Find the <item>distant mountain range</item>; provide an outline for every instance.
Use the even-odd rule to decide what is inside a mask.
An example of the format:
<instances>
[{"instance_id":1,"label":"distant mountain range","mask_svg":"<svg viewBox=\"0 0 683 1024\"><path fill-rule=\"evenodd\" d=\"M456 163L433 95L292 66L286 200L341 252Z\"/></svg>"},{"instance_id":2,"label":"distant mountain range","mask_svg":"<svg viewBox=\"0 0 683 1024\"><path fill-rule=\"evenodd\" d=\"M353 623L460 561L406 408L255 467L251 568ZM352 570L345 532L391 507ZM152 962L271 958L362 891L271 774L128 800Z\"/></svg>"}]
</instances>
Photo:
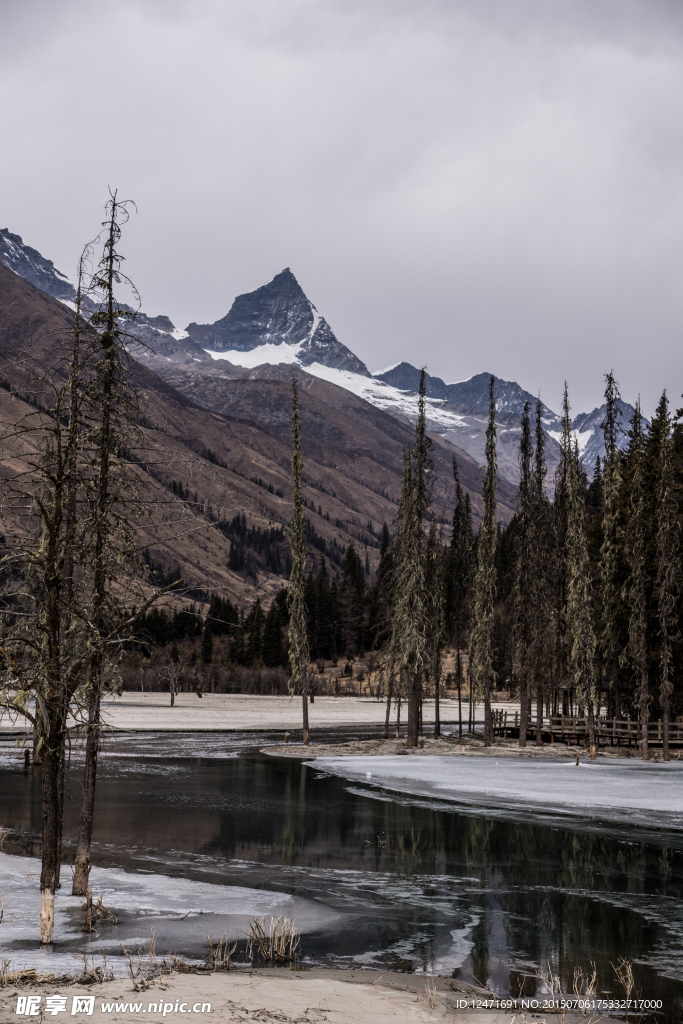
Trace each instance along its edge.
<instances>
[{"instance_id":1,"label":"distant mountain range","mask_svg":"<svg viewBox=\"0 0 683 1024\"><path fill-rule=\"evenodd\" d=\"M180 389L191 384L195 400L202 402L202 392L214 396L219 379L240 379L248 369L250 378L266 375L266 367L281 364L298 366L308 374L339 386L407 424L415 422L420 369L404 361L372 375L363 361L337 339L332 329L306 295L288 267L266 284L235 299L227 315L212 324L190 323L184 331L175 327L168 317L139 314L128 329L143 344L131 346L132 355ZM466 380L448 384L440 378L427 374L428 424L430 431L461 449L483 465L490 373L480 373ZM537 399L517 383L493 377L497 410L499 475L514 485L519 481L518 453L520 433L520 418L526 401L534 413ZM16 274L71 307L76 295L72 282L36 250L24 244L21 237L0 229L0 260ZM604 455L601 425L606 407L577 415L572 423L583 464L590 477L597 457ZM545 429L549 484L559 458L560 416L543 403L542 416ZM634 411L631 405L621 402L623 432L619 443L624 447L627 440L625 428Z\"/></svg>"}]
</instances>

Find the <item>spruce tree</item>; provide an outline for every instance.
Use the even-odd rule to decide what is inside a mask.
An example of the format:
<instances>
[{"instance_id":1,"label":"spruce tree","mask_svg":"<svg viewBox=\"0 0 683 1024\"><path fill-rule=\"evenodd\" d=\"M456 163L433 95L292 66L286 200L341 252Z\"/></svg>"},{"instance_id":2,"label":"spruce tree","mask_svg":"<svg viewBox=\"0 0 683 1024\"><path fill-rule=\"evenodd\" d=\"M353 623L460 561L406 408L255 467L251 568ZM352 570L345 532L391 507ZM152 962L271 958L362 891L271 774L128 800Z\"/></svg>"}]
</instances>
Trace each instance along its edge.
<instances>
[{"instance_id":1,"label":"spruce tree","mask_svg":"<svg viewBox=\"0 0 683 1024\"><path fill-rule=\"evenodd\" d=\"M567 643L571 676L579 701L585 705L591 758L595 758L595 711L597 691L596 686L595 638L592 601L592 586L587 541L587 521L585 475L579 459L578 444L574 441L569 469L568 488L567 566L568 570L567 603Z\"/></svg>"},{"instance_id":2,"label":"spruce tree","mask_svg":"<svg viewBox=\"0 0 683 1024\"><path fill-rule=\"evenodd\" d=\"M424 539L421 520L418 514L411 447L407 443L404 452L404 461L402 490L395 522L396 528L394 545L393 594L394 608L389 649L389 680L399 703L406 696L409 704L408 747L416 747L419 722L419 704L422 677L428 656L427 643L427 610L425 600L425 576Z\"/></svg>"},{"instance_id":3,"label":"spruce tree","mask_svg":"<svg viewBox=\"0 0 683 1024\"><path fill-rule=\"evenodd\" d=\"M263 660L265 665L271 669L282 664L282 618L277 604L274 600L266 616L263 631Z\"/></svg>"},{"instance_id":4,"label":"spruce tree","mask_svg":"<svg viewBox=\"0 0 683 1024\"><path fill-rule=\"evenodd\" d=\"M245 621L246 647L245 656L247 666L253 669L257 669L263 667L263 633L265 621L265 616L258 597L252 607Z\"/></svg>"},{"instance_id":5,"label":"spruce tree","mask_svg":"<svg viewBox=\"0 0 683 1024\"><path fill-rule=\"evenodd\" d=\"M629 573L624 589L624 596L629 612L629 636L627 648L621 660L631 666L635 680L635 704L640 715L642 756L644 760L649 760L648 729L651 698L649 682L647 630L647 512L644 479L645 470L644 443L640 405L638 400L631 422L629 456L631 475L625 543L625 555Z\"/></svg>"},{"instance_id":6,"label":"spruce tree","mask_svg":"<svg viewBox=\"0 0 683 1024\"><path fill-rule=\"evenodd\" d=\"M455 649L456 665L456 679L459 707L459 736L462 737L462 651L468 644L473 582L475 563L475 543L472 525L470 494L462 492L456 460L453 456L453 471L456 493L456 502L453 513L452 536L446 567L444 614L446 631Z\"/></svg>"},{"instance_id":7,"label":"spruce tree","mask_svg":"<svg viewBox=\"0 0 683 1024\"><path fill-rule=\"evenodd\" d=\"M678 623L678 602L681 578L679 511L675 488L673 441L671 434L671 424L665 392L663 396L665 417L663 435L660 441L659 464L659 477L656 496L657 506L657 563L655 591L657 604L660 646L660 704L662 711L663 741L663 760L669 761L669 732L671 697L673 692L672 675L673 644L681 638Z\"/></svg>"},{"instance_id":8,"label":"spruce tree","mask_svg":"<svg viewBox=\"0 0 683 1024\"><path fill-rule=\"evenodd\" d=\"M211 664L213 660L213 633L211 623L208 619L204 626L202 634L201 651L200 651L202 663L207 666Z\"/></svg>"},{"instance_id":9,"label":"spruce tree","mask_svg":"<svg viewBox=\"0 0 683 1024\"><path fill-rule=\"evenodd\" d=\"M497 589L495 564L497 531L496 526L496 494L497 476L494 380L492 375L489 387L489 415L486 436L486 456L487 466L483 488L483 516L478 538L478 564L474 584L473 627L470 640L470 670L472 682L477 694L483 697L485 709L484 742L488 746L493 742L493 727L491 711L491 693L495 680L493 657L494 607Z\"/></svg>"},{"instance_id":10,"label":"spruce tree","mask_svg":"<svg viewBox=\"0 0 683 1024\"><path fill-rule=\"evenodd\" d=\"M606 412L602 425L605 451L602 473L603 506L602 513L602 544L600 550L598 572L600 599L600 626L598 650L608 688L611 692L615 719L621 717L621 710L619 682L619 662L621 647L618 624L618 606L620 595L619 573L622 548L622 533L620 517L620 495L622 483L621 456L618 440L621 429L618 422L621 412L619 407L620 395L618 385L611 370L605 377L605 390Z\"/></svg>"},{"instance_id":11,"label":"spruce tree","mask_svg":"<svg viewBox=\"0 0 683 1024\"><path fill-rule=\"evenodd\" d=\"M291 673L290 678L290 692L302 696L303 740L304 745L309 745L308 702L308 676L309 656L305 600L304 600L306 555L305 520L302 489L303 461L301 451L301 434L296 379L292 380L292 443L293 447L292 462L293 486L292 509L290 532L290 547L292 559L292 569L287 594L287 604L289 612L288 644Z\"/></svg>"},{"instance_id":12,"label":"spruce tree","mask_svg":"<svg viewBox=\"0 0 683 1024\"><path fill-rule=\"evenodd\" d=\"M426 574L428 609L429 671L435 694L435 707L434 736L438 738L441 734L440 723L440 689L442 670L442 653L445 641L444 620L444 556L442 539L437 530L436 522L433 518L430 527L427 549L427 569Z\"/></svg>"},{"instance_id":13,"label":"spruce tree","mask_svg":"<svg viewBox=\"0 0 683 1024\"><path fill-rule=\"evenodd\" d=\"M354 657L364 645L364 616L365 578L362 562L352 541L348 547L341 566L340 606L344 651L347 657Z\"/></svg>"},{"instance_id":14,"label":"spruce tree","mask_svg":"<svg viewBox=\"0 0 683 1024\"><path fill-rule=\"evenodd\" d=\"M434 518L430 483L433 464L430 454L434 448L434 444L427 433L426 424L426 372L423 366L420 376L418 395L418 418L416 423L414 455L414 473L415 505L419 528L419 548L415 549L422 562L422 573L425 589L422 600L427 618L426 629L434 636L440 636L441 627L440 622L441 611L438 600L433 600L429 590L429 557L428 542L424 532L426 523L431 524ZM422 725L423 671L413 676L413 684L408 701L408 736L413 738L416 746L418 733Z\"/></svg>"},{"instance_id":15,"label":"spruce tree","mask_svg":"<svg viewBox=\"0 0 683 1024\"><path fill-rule=\"evenodd\" d=\"M552 663L552 675L564 688L563 712L568 714L572 695L571 687L572 682L568 667L567 618L566 614L568 578L567 547L569 492L569 480L572 462L572 434L567 385L565 381L563 396L562 432L560 440L560 459L555 474L555 493L550 518L550 534L551 556L548 579L549 605L552 610L551 627Z\"/></svg>"},{"instance_id":16,"label":"spruce tree","mask_svg":"<svg viewBox=\"0 0 683 1024\"><path fill-rule=\"evenodd\" d=\"M525 402L521 423L521 433L519 457L520 473L520 482L517 499L515 576L512 599L513 611L513 669L517 684L520 706L519 747L526 747L527 719L529 703L528 694L531 648L531 616L534 612L530 606L530 574L531 564L533 480L532 471L532 449L529 413L529 403Z\"/></svg>"},{"instance_id":17,"label":"spruce tree","mask_svg":"<svg viewBox=\"0 0 683 1024\"><path fill-rule=\"evenodd\" d=\"M537 708L536 745L542 745L542 719L544 688L544 681L549 672L552 661L552 641L551 590L549 582L552 577L551 547L549 534L550 516L550 506L545 487L546 472L545 451L545 439L542 420L542 405L539 398L536 405L534 469L532 480L530 538L529 598L530 614L531 671L536 688Z\"/></svg>"}]
</instances>

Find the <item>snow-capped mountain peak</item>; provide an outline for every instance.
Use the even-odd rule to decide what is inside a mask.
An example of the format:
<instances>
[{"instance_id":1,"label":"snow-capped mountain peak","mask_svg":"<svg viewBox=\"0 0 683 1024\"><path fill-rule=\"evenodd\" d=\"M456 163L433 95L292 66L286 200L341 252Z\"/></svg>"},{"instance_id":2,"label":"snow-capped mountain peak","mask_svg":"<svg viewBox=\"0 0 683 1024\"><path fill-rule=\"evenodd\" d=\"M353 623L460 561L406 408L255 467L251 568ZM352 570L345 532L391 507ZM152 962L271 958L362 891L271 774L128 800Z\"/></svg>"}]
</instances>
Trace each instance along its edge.
<instances>
[{"instance_id":1,"label":"snow-capped mountain peak","mask_svg":"<svg viewBox=\"0 0 683 1024\"><path fill-rule=\"evenodd\" d=\"M191 324L186 328L190 337L208 351L221 354L232 362L244 365L240 360L242 353L255 351L265 355L266 346L270 357L273 346L283 349L278 362L295 362L306 368L316 363L369 377L367 366L345 346L339 342L329 325L303 291L291 270L287 267L267 284L236 297L227 315L213 324ZM283 346L297 346L296 358L284 351ZM270 361L264 358L260 362Z\"/></svg>"}]
</instances>

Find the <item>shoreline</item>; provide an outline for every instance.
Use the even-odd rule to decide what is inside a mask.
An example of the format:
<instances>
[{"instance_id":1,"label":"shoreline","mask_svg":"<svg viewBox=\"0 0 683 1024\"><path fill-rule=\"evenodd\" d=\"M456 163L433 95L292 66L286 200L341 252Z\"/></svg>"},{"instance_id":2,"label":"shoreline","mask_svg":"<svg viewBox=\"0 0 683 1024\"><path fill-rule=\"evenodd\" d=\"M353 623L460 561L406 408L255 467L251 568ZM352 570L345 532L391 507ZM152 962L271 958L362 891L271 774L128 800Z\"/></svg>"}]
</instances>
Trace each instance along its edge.
<instances>
[{"instance_id":1,"label":"shoreline","mask_svg":"<svg viewBox=\"0 0 683 1024\"><path fill-rule=\"evenodd\" d=\"M540 747L530 744L522 748L513 741L496 740L493 745L486 747L482 740L469 736L457 737L449 736L436 739L432 736L420 737L421 746L407 749L405 738L355 740L338 743L318 743L314 740L307 747L300 743L265 746L259 749L261 753L274 757L309 760L319 757L398 756L423 756L518 758L538 759L542 758L590 761L589 751L583 746L570 746L558 743L546 744ZM631 759L641 759L640 751L634 748L619 747L599 748L596 752L596 760ZM676 755L670 760L680 760Z\"/></svg>"},{"instance_id":2,"label":"shoreline","mask_svg":"<svg viewBox=\"0 0 683 1024\"><path fill-rule=\"evenodd\" d=\"M258 1021L262 1024L359 1024L423 1024L447 1021L457 1024L475 1020L481 1024L508 1024L515 1013L525 1012L528 1020L545 1019L547 1011L518 1006L496 1008L491 1002L512 1001L453 978L375 969L353 969L309 968L303 965L295 967L235 968L228 971L176 971L133 985L130 977L90 984L62 983L40 980L0 988L0 1010L10 1015L3 1019L15 1019L18 996L40 995L40 1008L45 1009L47 995L66 998L68 1019L76 1024L96 1021L135 1024L189 1020L195 1022L235 1022ZM95 997L93 1011L71 1014L73 996ZM586 1018L570 1011L564 1019L569 1024ZM490 1006L476 1006L488 1001Z\"/></svg>"}]
</instances>

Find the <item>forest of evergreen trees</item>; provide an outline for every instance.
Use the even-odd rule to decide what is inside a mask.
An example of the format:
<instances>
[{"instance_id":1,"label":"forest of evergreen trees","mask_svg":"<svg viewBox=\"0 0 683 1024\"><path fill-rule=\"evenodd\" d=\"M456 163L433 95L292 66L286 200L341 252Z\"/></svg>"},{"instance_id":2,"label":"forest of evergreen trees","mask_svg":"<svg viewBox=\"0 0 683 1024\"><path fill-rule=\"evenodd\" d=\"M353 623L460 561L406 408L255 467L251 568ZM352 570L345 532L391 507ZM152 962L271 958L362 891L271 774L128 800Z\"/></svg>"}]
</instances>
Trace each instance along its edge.
<instances>
[{"instance_id":1,"label":"forest of evergreen trees","mask_svg":"<svg viewBox=\"0 0 683 1024\"><path fill-rule=\"evenodd\" d=\"M620 422L618 387L611 373L606 376L605 454L588 481L572 431L568 397L565 388L560 462L553 480L547 478L540 404L523 412L520 451L520 484L516 514L507 527L495 522L495 407L492 400L484 521L475 535L469 495L460 487L455 461L456 500L450 537L445 540L431 512L429 438L419 421L414 444L406 448L403 492L396 521L382 530L379 569L372 575L353 543L333 561L309 542L309 567L304 587L310 661L348 659L379 651L389 693L420 703L424 694L434 695L444 646L455 649L458 681L471 683L477 697L487 703L497 691L506 690L522 701L520 743L525 743L530 710L585 714L590 732L601 709L614 718L662 719L666 744L667 723L683 710L683 675L681 668L680 524L683 511L683 431L663 394L651 423L646 429L638 404L630 422ZM253 668L287 666L287 602L284 588L266 613L257 599L248 613L215 596L206 613L151 611L145 622L145 633L160 646L196 637L206 661L210 636L226 636L229 663ZM228 527L235 543L259 544L239 517ZM285 540L280 533L263 539L267 545Z\"/></svg>"}]
</instances>

